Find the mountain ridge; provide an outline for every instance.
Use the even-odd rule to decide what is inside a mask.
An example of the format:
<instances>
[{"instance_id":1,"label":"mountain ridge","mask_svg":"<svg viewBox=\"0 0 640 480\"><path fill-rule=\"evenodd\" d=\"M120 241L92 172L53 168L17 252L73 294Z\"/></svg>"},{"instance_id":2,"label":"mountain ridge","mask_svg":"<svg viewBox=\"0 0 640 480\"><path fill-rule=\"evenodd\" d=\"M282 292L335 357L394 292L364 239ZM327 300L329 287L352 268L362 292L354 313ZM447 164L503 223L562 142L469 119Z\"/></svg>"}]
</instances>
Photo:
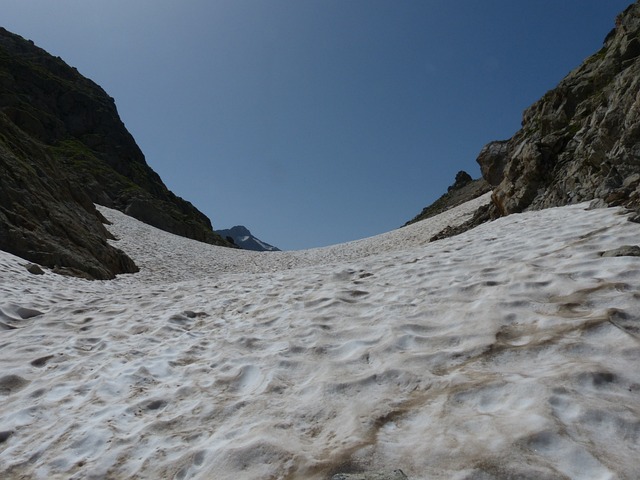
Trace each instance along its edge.
<instances>
[{"instance_id":1,"label":"mountain ridge","mask_svg":"<svg viewBox=\"0 0 640 480\"><path fill-rule=\"evenodd\" d=\"M447 192L431 204L423 209L418 215L404 224L405 226L427 219L475 198L491 190L489 185L483 178L473 179L466 171L459 171L456 176L455 181L452 185L448 187Z\"/></svg>"}]
</instances>

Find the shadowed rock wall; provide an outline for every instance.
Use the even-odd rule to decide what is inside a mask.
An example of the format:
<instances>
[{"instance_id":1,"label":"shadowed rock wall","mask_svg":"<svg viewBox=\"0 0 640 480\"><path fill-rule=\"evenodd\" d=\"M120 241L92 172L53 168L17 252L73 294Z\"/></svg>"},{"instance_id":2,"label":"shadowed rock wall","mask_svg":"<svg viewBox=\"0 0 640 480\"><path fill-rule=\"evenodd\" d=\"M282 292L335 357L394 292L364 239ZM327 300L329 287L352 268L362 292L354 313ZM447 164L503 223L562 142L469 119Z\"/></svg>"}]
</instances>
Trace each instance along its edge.
<instances>
[{"instance_id":1,"label":"shadowed rock wall","mask_svg":"<svg viewBox=\"0 0 640 480\"><path fill-rule=\"evenodd\" d=\"M82 76L75 69L21 37L0 28L0 165L3 169L0 184L0 248L47 266L70 267L96 278L110 278L119 273L135 271L135 265L122 253L106 244L107 233L101 223L102 219L92 202L118 209L140 220L167 231L211 244L228 245L227 241L215 233L208 218L189 203L170 192L156 173L147 165L144 156L118 116L114 101L98 85Z\"/></svg>"}]
</instances>

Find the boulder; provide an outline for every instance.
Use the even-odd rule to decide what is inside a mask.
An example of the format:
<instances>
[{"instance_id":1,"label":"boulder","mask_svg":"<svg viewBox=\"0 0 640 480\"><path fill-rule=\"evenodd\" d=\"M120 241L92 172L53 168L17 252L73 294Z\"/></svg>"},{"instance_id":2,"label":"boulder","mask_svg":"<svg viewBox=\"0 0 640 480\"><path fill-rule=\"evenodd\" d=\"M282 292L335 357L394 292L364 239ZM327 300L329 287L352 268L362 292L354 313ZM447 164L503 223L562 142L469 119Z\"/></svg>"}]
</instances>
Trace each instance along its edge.
<instances>
[{"instance_id":1,"label":"boulder","mask_svg":"<svg viewBox=\"0 0 640 480\"><path fill-rule=\"evenodd\" d=\"M45 273L44 272L40 266L36 264L28 264L24 266L30 274L31 273L37 275L42 275Z\"/></svg>"}]
</instances>

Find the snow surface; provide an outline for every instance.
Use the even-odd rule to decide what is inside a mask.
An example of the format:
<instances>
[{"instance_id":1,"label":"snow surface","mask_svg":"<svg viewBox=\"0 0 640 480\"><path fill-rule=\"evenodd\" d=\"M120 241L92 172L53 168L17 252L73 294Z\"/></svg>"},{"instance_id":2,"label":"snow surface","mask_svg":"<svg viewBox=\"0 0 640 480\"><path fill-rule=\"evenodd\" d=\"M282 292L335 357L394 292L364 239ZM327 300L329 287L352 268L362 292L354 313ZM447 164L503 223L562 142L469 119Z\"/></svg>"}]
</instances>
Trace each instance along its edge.
<instances>
[{"instance_id":1,"label":"snow surface","mask_svg":"<svg viewBox=\"0 0 640 480\"><path fill-rule=\"evenodd\" d=\"M0 251L0 478L328 479L334 473L350 469L402 469L412 479L484 479L505 478L638 479L640 472L640 257L604 258L599 252L639 241L640 225L628 222L618 209L586 210L585 204L513 215L449 239L429 243L427 239L447 225L464 222L487 195L439 216L380 236L320 249L295 252L246 252L205 245L157 230L114 211L101 207L119 241L114 243L132 256L142 272L94 282L51 274L28 274L21 259Z\"/></svg>"}]
</instances>

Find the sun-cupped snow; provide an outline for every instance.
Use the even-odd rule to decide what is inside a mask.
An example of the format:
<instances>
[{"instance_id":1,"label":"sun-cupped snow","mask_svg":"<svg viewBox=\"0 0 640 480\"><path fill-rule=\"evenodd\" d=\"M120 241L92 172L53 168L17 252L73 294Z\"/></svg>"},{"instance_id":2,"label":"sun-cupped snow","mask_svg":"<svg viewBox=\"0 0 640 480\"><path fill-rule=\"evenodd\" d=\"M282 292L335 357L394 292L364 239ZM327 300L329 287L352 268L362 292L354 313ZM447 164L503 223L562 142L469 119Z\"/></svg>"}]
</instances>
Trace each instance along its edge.
<instances>
[{"instance_id":1,"label":"sun-cupped snow","mask_svg":"<svg viewBox=\"0 0 640 480\"><path fill-rule=\"evenodd\" d=\"M587 210L584 204L513 215L480 226L456 237L429 243L428 239L447 225L465 221L487 196L433 218L377 237L319 249L265 254L210 246L162 232L112 210L101 208L118 240L114 242L135 260L142 271L110 281L90 281L51 274L31 275L23 260L0 251L0 477L9 478L327 479L339 471L402 469L410 479L568 478L575 479L636 479L640 446L640 258L600 256L603 251L638 242L640 225L628 221L619 209Z\"/></svg>"}]
</instances>

